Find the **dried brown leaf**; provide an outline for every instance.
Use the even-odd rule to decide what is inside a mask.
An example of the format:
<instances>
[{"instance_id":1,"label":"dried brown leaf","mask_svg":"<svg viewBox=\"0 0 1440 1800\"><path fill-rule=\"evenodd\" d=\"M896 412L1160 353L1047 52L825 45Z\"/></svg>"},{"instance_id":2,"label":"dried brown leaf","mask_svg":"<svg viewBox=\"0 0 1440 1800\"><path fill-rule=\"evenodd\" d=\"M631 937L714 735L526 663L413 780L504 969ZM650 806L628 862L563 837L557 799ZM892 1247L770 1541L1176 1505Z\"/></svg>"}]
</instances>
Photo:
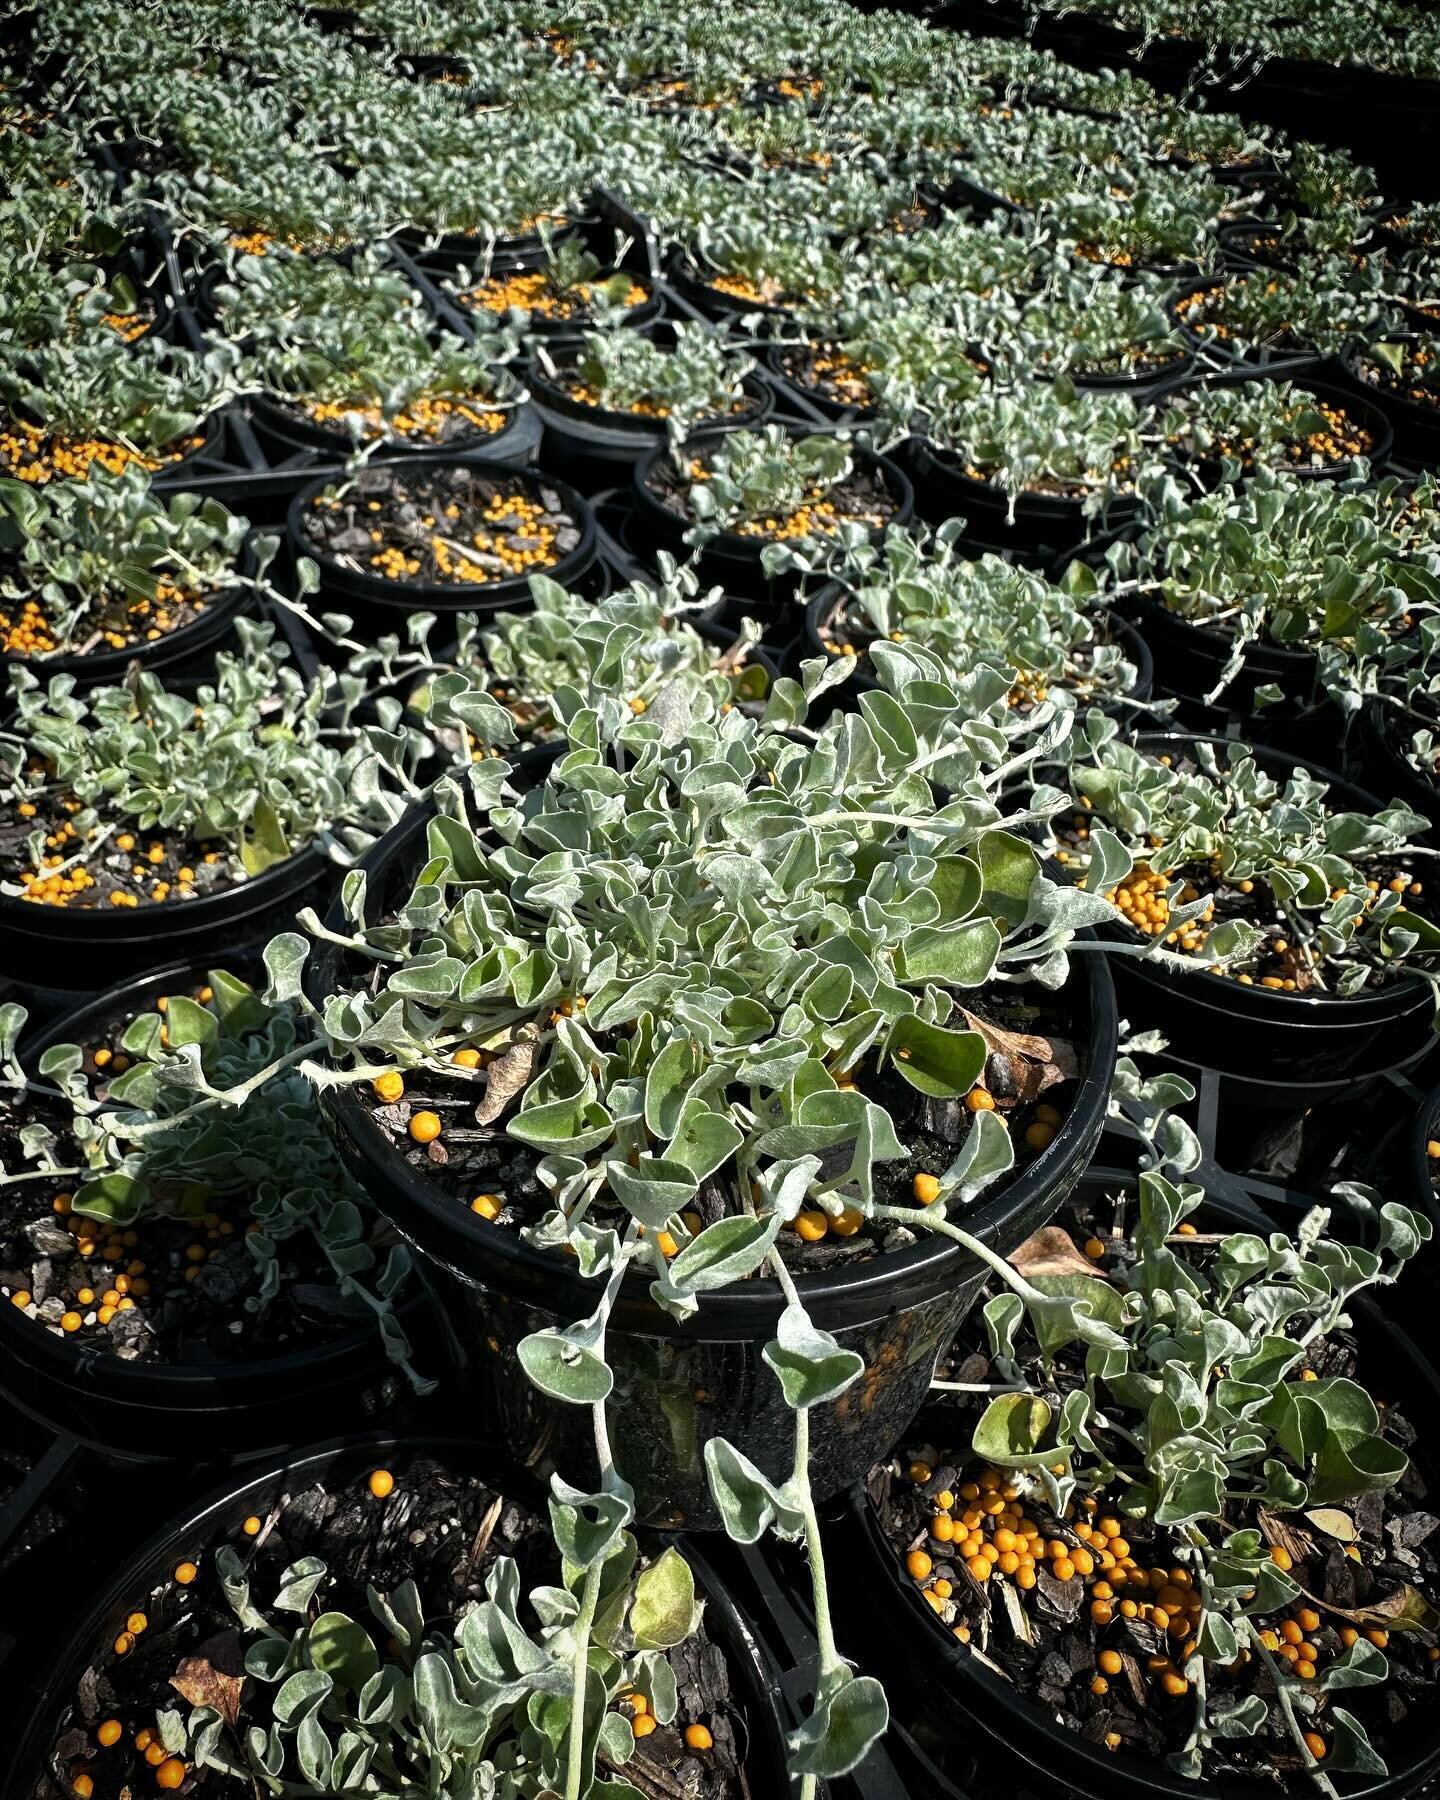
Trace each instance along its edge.
<instances>
[{"instance_id":1,"label":"dried brown leaf","mask_svg":"<svg viewBox=\"0 0 1440 1800\"><path fill-rule=\"evenodd\" d=\"M1036 1231L1010 1254L1006 1261L1024 1277L1079 1274L1104 1279L1104 1272L1078 1249L1066 1231L1058 1226L1045 1226Z\"/></svg>"},{"instance_id":2,"label":"dried brown leaf","mask_svg":"<svg viewBox=\"0 0 1440 1800\"><path fill-rule=\"evenodd\" d=\"M1278 1516L1264 1508L1259 1508L1257 1514L1257 1522L1268 1544L1285 1549L1294 1560L1304 1560L1314 1553L1315 1546L1313 1538L1307 1533L1296 1529Z\"/></svg>"},{"instance_id":3,"label":"dried brown leaf","mask_svg":"<svg viewBox=\"0 0 1440 1800\"><path fill-rule=\"evenodd\" d=\"M182 1659L169 1684L194 1706L212 1706L233 1727L238 1723L241 1695L245 1679L238 1631L231 1629L212 1637L198 1647L194 1654Z\"/></svg>"},{"instance_id":4,"label":"dried brown leaf","mask_svg":"<svg viewBox=\"0 0 1440 1800\"><path fill-rule=\"evenodd\" d=\"M500 1118L512 1100L527 1087L533 1074L537 1055L534 1026L526 1025L513 1043L486 1069L487 1080L485 1094L475 1108L476 1122L483 1126L491 1125Z\"/></svg>"},{"instance_id":5,"label":"dried brown leaf","mask_svg":"<svg viewBox=\"0 0 1440 1800\"><path fill-rule=\"evenodd\" d=\"M1440 1615L1418 1590L1408 1584L1403 1584L1382 1600L1357 1608L1344 1608L1327 1601L1302 1587L1300 1591L1318 1607L1360 1626L1390 1630L1418 1630L1433 1632L1440 1628Z\"/></svg>"},{"instance_id":6,"label":"dried brown leaf","mask_svg":"<svg viewBox=\"0 0 1440 1800\"><path fill-rule=\"evenodd\" d=\"M991 1055L1005 1058L1016 1097L1022 1103L1031 1102L1049 1087L1078 1073L1078 1061L1074 1047L1068 1040L1006 1030L961 1007L961 1012L969 1028L981 1034Z\"/></svg>"},{"instance_id":7,"label":"dried brown leaf","mask_svg":"<svg viewBox=\"0 0 1440 1800\"><path fill-rule=\"evenodd\" d=\"M1036 1636L1018 1590L1009 1582L1000 1582L1000 1590L1009 1624L1016 1639L1028 1646L1033 1646L1036 1641Z\"/></svg>"}]
</instances>

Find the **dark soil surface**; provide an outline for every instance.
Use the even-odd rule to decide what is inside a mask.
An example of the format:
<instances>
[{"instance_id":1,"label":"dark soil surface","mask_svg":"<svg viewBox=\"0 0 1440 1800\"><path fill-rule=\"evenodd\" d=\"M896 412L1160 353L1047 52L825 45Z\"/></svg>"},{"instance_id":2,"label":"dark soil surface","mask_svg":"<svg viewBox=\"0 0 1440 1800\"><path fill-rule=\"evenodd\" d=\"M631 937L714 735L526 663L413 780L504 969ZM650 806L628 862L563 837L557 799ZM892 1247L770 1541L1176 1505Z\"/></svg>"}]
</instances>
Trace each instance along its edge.
<instances>
[{"instance_id":1,"label":"dark soil surface","mask_svg":"<svg viewBox=\"0 0 1440 1800\"><path fill-rule=\"evenodd\" d=\"M99 1644L57 1726L51 1768L62 1778L42 1780L33 1800L69 1800L75 1774L89 1773L95 1800L128 1800L155 1791L154 1767L134 1740L154 1728L157 1709L189 1708L170 1683L187 1659L197 1659L207 1673L243 1672L239 1657L254 1634L242 1632L221 1588L214 1553L228 1543L244 1562L254 1604L288 1632L301 1622L294 1614L270 1613L285 1570L305 1556L319 1556L328 1572L306 1616L340 1610L370 1629L379 1649L387 1636L368 1605L367 1586L388 1595L408 1579L416 1582L428 1632L448 1638L463 1615L485 1599L485 1576L500 1555L519 1564L522 1595L560 1578L547 1528L535 1513L505 1499L479 1479L424 1455L389 1463L395 1486L384 1499L371 1494L368 1468L275 1490L265 1500L238 1502L204 1542L181 1542L121 1606L134 1608L147 1622L123 1656L108 1643ZM681 1702L675 1722L639 1740L624 1776L651 1800L771 1800L753 1791L741 1768L748 1737L744 1704L726 1658L703 1625L695 1637L670 1655ZM240 1729L268 1720L273 1687L248 1678L238 1696ZM220 1796L239 1792L231 1778L207 1769L190 1773L184 1792ZM689 1751L682 1732L689 1724L705 1724L714 1746L702 1754ZM103 1748L96 1733L110 1719L123 1727L118 1743ZM538 1635L539 1625L522 1596L521 1623ZM183 1562L197 1570L188 1584L174 1578ZM189 1683L198 1673L194 1663L181 1678Z\"/></svg>"},{"instance_id":2,"label":"dark soil surface","mask_svg":"<svg viewBox=\"0 0 1440 1800\"><path fill-rule=\"evenodd\" d=\"M565 511L559 493L544 481L457 465L402 470L372 469L312 499L301 525L310 546L347 569L399 583L413 582L447 586L485 583L551 568L580 544L580 525Z\"/></svg>"},{"instance_id":3,"label":"dark soil surface","mask_svg":"<svg viewBox=\"0 0 1440 1800\"><path fill-rule=\"evenodd\" d=\"M1107 497L1134 493L1134 479L1128 472L1128 458L1120 458L1113 465L1107 478L1096 473L1094 479L1087 481L1073 480L1048 474L1039 474L1027 481L1021 491L1026 494L1082 502L1101 489ZM999 481L1000 465L978 466L968 461L963 453L940 446L932 446L932 452L956 477L985 485L1002 499L1005 493Z\"/></svg>"},{"instance_id":4,"label":"dark soil surface","mask_svg":"<svg viewBox=\"0 0 1440 1800\"><path fill-rule=\"evenodd\" d=\"M1367 457L1374 451L1375 435L1341 406L1318 398L1307 398L1298 405L1317 412L1324 420L1324 428L1303 435L1295 430L1266 460L1268 467L1284 470L1307 470L1319 467L1335 468L1357 457ZM1256 466L1252 440L1222 440L1199 452L1183 431L1169 441L1180 454L1191 460L1215 462L1223 457L1235 460L1247 469Z\"/></svg>"},{"instance_id":5,"label":"dark soil surface","mask_svg":"<svg viewBox=\"0 0 1440 1800\"><path fill-rule=\"evenodd\" d=\"M312 1234L302 1231L279 1243L280 1292L259 1311L251 1306L260 1289L260 1270L244 1239L255 1228L246 1192L218 1193L172 1182L156 1198L172 1208L183 1203L197 1210L192 1218L156 1212L124 1230L72 1213L69 1201L82 1176L43 1176L0 1188L0 1300L33 1324L86 1350L137 1362L177 1365L236 1364L279 1356L324 1344L362 1328L373 1316L366 1304L342 1299L327 1257ZM69 1110L40 1095L0 1103L0 1164L12 1171L37 1165L19 1141L25 1125L44 1123L57 1135L54 1161L59 1168L75 1168L83 1159L68 1128ZM87 1086L102 1101L129 1061L118 1045L135 1013L124 1011L82 1045Z\"/></svg>"},{"instance_id":6,"label":"dark soil surface","mask_svg":"<svg viewBox=\"0 0 1440 1800\"><path fill-rule=\"evenodd\" d=\"M37 486L54 479L84 478L93 462L115 474L135 463L154 472L172 466L201 447L206 439L198 434L180 439L162 448L140 454L119 443L102 438L75 439L14 416L0 416L0 475L13 476Z\"/></svg>"},{"instance_id":7,"label":"dark soil surface","mask_svg":"<svg viewBox=\"0 0 1440 1800\"><path fill-rule=\"evenodd\" d=\"M1440 383L1435 376L1435 355L1430 351L1407 346L1405 363L1406 375L1399 375L1387 364L1363 349L1355 355L1355 369L1362 380L1380 391L1427 407L1440 409ZM1417 382L1408 372L1413 369L1430 370L1429 380L1423 383Z\"/></svg>"},{"instance_id":8,"label":"dark soil surface","mask_svg":"<svg viewBox=\"0 0 1440 1800\"><path fill-rule=\"evenodd\" d=\"M780 353L780 364L785 377L803 392L818 394L834 404L865 410L873 408L875 401L867 378L869 371L837 345L825 343L787 347Z\"/></svg>"},{"instance_id":9,"label":"dark soil surface","mask_svg":"<svg viewBox=\"0 0 1440 1800\"><path fill-rule=\"evenodd\" d=\"M195 840L158 827L141 832L126 820L102 821L88 840L69 828L75 799L56 785L19 804L35 806L34 816L21 816L16 808L0 816L0 876L21 886L34 903L84 910L118 909L120 905L175 905L235 886L238 874L228 846L218 840ZM31 854L30 842L38 827L46 836L39 863ZM74 892L60 885L69 880Z\"/></svg>"},{"instance_id":10,"label":"dark soil surface","mask_svg":"<svg viewBox=\"0 0 1440 1800\"><path fill-rule=\"evenodd\" d=\"M83 615L70 639L58 636L44 602L40 597L0 598L0 650L7 659L19 659L39 665L42 675L46 659L55 655L71 656L128 649L164 638L201 618L214 600L162 578L153 597L113 593ZM10 585L22 585L10 577Z\"/></svg>"},{"instance_id":11,"label":"dark soil surface","mask_svg":"<svg viewBox=\"0 0 1440 1800\"><path fill-rule=\"evenodd\" d=\"M1173 312L1182 325L1206 339L1213 339L1231 348L1240 356L1261 351L1291 355L1310 354L1312 349L1288 327L1276 327L1267 338L1257 338L1226 315L1227 289L1222 281L1182 297L1174 304Z\"/></svg>"},{"instance_id":12,"label":"dark soil surface","mask_svg":"<svg viewBox=\"0 0 1440 1800\"><path fill-rule=\"evenodd\" d=\"M432 448L445 446L460 449L496 436L511 422L512 412L493 405L484 395L422 397L387 420L379 404L321 402L309 399L271 396L279 410L298 423L317 426L349 440L352 420L360 420L359 439L367 443L388 442Z\"/></svg>"},{"instance_id":13,"label":"dark soil surface","mask_svg":"<svg viewBox=\"0 0 1440 1800\"><path fill-rule=\"evenodd\" d=\"M456 295L457 302L468 310L490 314L497 323L511 309L522 310L537 319L581 329L594 325L598 315L592 303L592 284L581 282L570 288L557 288L544 270L510 272L493 275ZM644 304L652 297L648 284L632 276L623 303L627 311ZM603 284L614 271L598 275L597 284Z\"/></svg>"},{"instance_id":14,"label":"dark soil surface","mask_svg":"<svg viewBox=\"0 0 1440 1800\"><path fill-rule=\"evenodd\" d=\"M917 1548L930 1555L934 1567L918 1582L907 1569L899 1577L915 1588L947 1580L954 1591L932 1619L916 1608L916 1631L960 1634L1024 1694L1093 1744L1156 1760L1181 1749L1194 1721L1194 1694L1166 1692L1156 1664L1176 1668L1182 1646L1173 1633L1121 1610L1121 1601L1152 1605L1180 1566L1170 1534L1136 1521L1115 1519L1117 1495L1104 1494L1057 1519L1039 1494L1021 1486L1017 1502L1045 1539L1089 1554L1096 1567L1059 1580L1037 1546L1035 1584L1025 1591L1000 1573L981 1584L971 1578L961 1544L932 1539L937 1494L951 1490L958 1533L966 1483L980 1482L986 1466L970 1451L971 1433L988 1396L942 1395L892 1461L872 1474L869 1490L898 1561ZM1427 1472L1413 1461L1395 1489L1347 1503L1341 1510L1354 1530L1353 1554L1302 1513L1270 1514L1254 1507L1226 1521L1233 1529L1255 1527L1293 1563L1293 1576L1306 1592L1295 1603L1260 1622L1285 1640L1291 1629L1300 1634L1300 1656L1313 1649L1317 1673L1373 1622L1347 1620L1344 1612L1370 1607L1406 1585L1433 1602L1440 1598L1440 1543ZM1389 1679L1375 1686L1347 1687L1332 1700L1357 1715L1394 1772L1416 1734L1435 1716L1437 1670L1431 1633L1376 1631L1390 1663ZM1275 1709L1256 1739L1219 1740L1206 1755L1206 1774L1301 1779L1301 1759ZM1102 1222L1094 1212L1066 1219L1074 1244L1098 1249L1097 1274L1129 1256L1118 1203ZM1317 1377L1381 1378L1346 1333L1313 1345L1307 1364ZM1259 1658L1240 1664L1208 1666L1211 1698L1274 1697L1273 1679ZM999 1378L988 1361L983 1330L965 1330L937 1371L938 1378L981 1383ZM1118 1540L1095 1532L1105 1518L1124 1527L1118 1541L1138 1565L1126 1583L1097 1559ZM1048 1382L1036 1367L1026 1373L1058 1396L1084 1379L1072 1345ZM1379 1396L1386 1436L1415 1456L1417 1431L1397 1407L1386 1406ZM1219 1240L1205 1235L1172 1238L1172 1246L1203 1260ZM1108 1576L1113 1592L1108 1621L1093 1616L1093 1584ZM1117 1654L1121 1666L1093 1690L1102 1651ZM1328 1742L1327 1700L1314 1723Z\"/></svg>"}]
</instances>

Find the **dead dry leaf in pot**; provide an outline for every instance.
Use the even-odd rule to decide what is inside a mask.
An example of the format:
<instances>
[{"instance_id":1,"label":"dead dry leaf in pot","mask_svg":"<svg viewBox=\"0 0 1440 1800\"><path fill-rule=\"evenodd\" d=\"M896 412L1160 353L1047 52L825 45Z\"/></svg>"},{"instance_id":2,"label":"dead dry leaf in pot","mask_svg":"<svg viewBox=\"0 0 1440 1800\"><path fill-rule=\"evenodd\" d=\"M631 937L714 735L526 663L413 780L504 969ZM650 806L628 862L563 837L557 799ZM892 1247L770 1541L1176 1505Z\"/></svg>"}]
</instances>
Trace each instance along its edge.
<instances>
[{"instance_id":1,"label":"dead dry leaf in pot","mask_svg":"<svg viewBox=\"0 0 1440 1800\"><path fill-rule=\"evenodd\" d=\"M1302 1587L1301 1593L1325 1610L1358 1626L1394 1631L1415 1630L1433 1632L1440 1628L1440 1615L1418 1590L1405 1583L1379 1601L1364 1606L1349 1608L1336 1605Z\"/></svg>"},{"instance_id":2,"label":"dead dry leaf in pot","mask_svg":"<svg viewBox=\"0 0 1440 1800\"><path fill-rule=\"evenodd\" d=\"M1275 1514L1261 1507L1257 1513L1257 1523L1268 1544L1285 1549L1294 1560L1303 1560L1314 1554L1315 1544L1309 1534L1295 1529Z\"/></svg>"},{"instance_id":3,"label":"dead dry leaf in pot","mask_svg":"<svg viewBox=\"0 0 1440 1800\"><path fill-rule=\"evenodd\" d=\"M194 1706L212 1706L233 1728L239 1720L241 1695L245 1678L238 1631L232 1629L214 1636L199 1646L194 1654L182 1660L169 1684Z\"/></svg>"},{"instance_id":4,"label":"dead dry leaf in pot","mask_svg":"<svg viewBox=\"0 0 1440 1800\"><path fill-rule=\"evenodd\" d=\"M481 1126L488 1126L498 1120L512 1100L525 1090L533 1075L537 1053L534 1025L526 1025L517 1039L486 1069L487 1082L485 1094L475 1108L475 1119Z\"/></svg>"},{"instance_id":5,"label":"dead dry leaf in pot","mask_svg":"<svg viewBox=\"0 0 1440 1800\"><path fill-rule=\"evenodd\" d=\"M1079 1063L1073 1045L1067 1040L1003 1029L962 1007L958 1008L968 1027L982 1035L989 1053L985 1082L993 1093L1024 1103L1031 1102L1051 1086L1075 1076Z\"/></svg>"},{"instance_id":6,"label":"dead dry leaf in pot","mask_svg":"<svg viewBox=\"0 0 1440 1800\"><path fill-rule=\"evenodd\" d=\"M1084 1275L1104 1280L1104 1272L1080 1251L1065 1230L1058 1226L1045 1226L1036 1231L1011 1253L1006 1261L1027 1279L1038 1276Z\"/></svg>"}]
</instances>

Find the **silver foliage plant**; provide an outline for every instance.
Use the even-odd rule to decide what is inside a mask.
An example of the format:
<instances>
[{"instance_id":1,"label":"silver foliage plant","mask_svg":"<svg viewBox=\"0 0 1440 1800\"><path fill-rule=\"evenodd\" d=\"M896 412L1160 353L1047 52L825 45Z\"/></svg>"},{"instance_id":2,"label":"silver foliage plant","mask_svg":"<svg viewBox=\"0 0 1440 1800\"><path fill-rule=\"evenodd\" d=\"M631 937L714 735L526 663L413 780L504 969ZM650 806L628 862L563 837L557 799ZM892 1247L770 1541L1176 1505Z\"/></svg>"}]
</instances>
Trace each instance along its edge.
<instances>
[{"instance_id":1,"label":"silver foliage plant","mask_svg":"<svg viewBox=\"0 0 1440 1800\"><path fill-rule=\"evenodd\" d=\"M374 978L346 979L314 1013L327 1060L306 1065L319 1083L366 1081L391 1068L453 1071L452 1049L462 1041L496 1053L490 1072L508 1135L530 1148L551 1209L527 1234L539 1246L568 1246L598 1291L590 1318L535 1333L521 1344L521 1364L543 1393L593 1412L601 1483L588 1495L556 1479L554 1505L568 1532L587 1519L606 1542L579 1587L583 1618L634 1513L634 1493L609 1452L607 1321L627 1270L649 1272L654 1301L684 1319L704 1293L764 1272L778 1280L786 1303L765 1356L796 1416L793 1473L776 1484L723 1438L705 1446L711 1488L730 1534L748 1543L771 1527L808 1545L823 1649L817 1708L793 1742L792 1766L807 1795L856 1763L887 1722L883 1689L841 1660L830 1632L825 1572L808 1476L810 1409L837 1399L863 1372L863 1359L811 1324L775 1243L803 1203L952 1237L989 1262L994 1255L952 1219L1014 1163L1004 1124L980 1112L928 1210L889 1202L882 1165L906 1154L894 1116L853 1083L862 1063L928 1097L964 1096L983 1071L987 1045L958 1012L954 995L997 982L1063 984L1075 930L1105 915L1104 904L1048 877L1021 829L1064 803L1060 791L1036 786L1026 806L1006 807L1005 788L1066 736L1073 716L1044 704L1023 720L1008 708L1009 672L984 666L947 684L929 657L888 643L875 650L881 689L816 730L807 724L809 703L848 671L817 660L774 687L762 716L690 708L683 685L634 714L620 658L598 657L585 682L555 692L569 746L544 780L517 792L508 761L488 757L437 783L423 866L391 917L372 918L363 870L345 877L341 930L302 916L312 937L334 940ZM478 741L511 741L514 725L496 702L451 673L434 682L431 703L462 719ZM299 1002L307 939L287 933L268 946L272 998ZM695 1232L679 1216L704 1183L720 1176L732 1195L726 1216ZM680 1246L668 1263L655 1242L664 1229Z\"/></svg>"}]
</instances>

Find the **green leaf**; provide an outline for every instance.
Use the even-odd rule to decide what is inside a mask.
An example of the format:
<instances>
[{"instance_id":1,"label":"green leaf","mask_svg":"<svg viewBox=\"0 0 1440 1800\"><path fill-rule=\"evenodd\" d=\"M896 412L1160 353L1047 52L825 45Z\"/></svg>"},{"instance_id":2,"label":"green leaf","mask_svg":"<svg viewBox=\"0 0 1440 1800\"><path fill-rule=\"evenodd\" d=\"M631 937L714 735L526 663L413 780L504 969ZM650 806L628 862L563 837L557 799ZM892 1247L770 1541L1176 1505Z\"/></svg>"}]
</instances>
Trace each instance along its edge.
<instances>
[{"instance_id":1,"label":"green leaf","mask_svg":"<svg viewBox=\"0 0 1440 1800\"><path fill-rule=\"evenodd\" d=\"M728 1536L741 1544L754 1544L772 1524L781 1536L797 1537L803 1528L803 1515L788 1484L782 1487L770 1481L751 1461L720 1436L707 1439L703 1452L710 1489Z\"/></svg>"},{"instance_id":2,"label":"green leaf","mask_svg":"<svg viewBox=\"0 0 1440 1800\"><path fill-rule=\"evenodd\" d=\"M1364 1727L1351 1713L1341 1707L1332 1707L1329 1712L1332 1735L1331 1747L1323 1765L1326 1771L1384 1776L1387 1772L1386 1766L1371 1745Z\"/></svg>"},{"instance_id":3,"label":"green leaf","mask_svg":"<svg viewBox=\"0 0 1440 1800\"><path fill-rule=\"evenodd\" d=\"M673 1286L688 1292L701 1292L723 1287L747 1277L762 1265L776 1239L782 1220L774 1213L760 1217L747 1214L726 1216L707 1227L673 1259L668 1272Z\"/></svg>"},{"instance_id":4,"label":"green leaf","mask_svg":"<svg viewBox=\"0 0 1440 1800\"><path fill-rule=\"evenodd\" d=\"M209 1045L217 1039L219 1034L219 1021L215 1014L186 995L177 995L168 998L166 1020L170 1048L178 1049L190 1044Z\"/></svg>"},{"instance_id":5,"label":"green leaf","mask_svg":"<svg viewBox=\"0 0 1440 1800\"><path fill-rule=\"evenodd\" d=\"M865 1370L864 1358L854 1351L843 1348L831 1334L814 1327L803 1307L793 1302L782 1311L775 1338L762 1349L763 1359L779 1378L787 1404L797 1410L836 1400Z\"/></svg>"},{"instance_id":6,"label":"green leaf","mask_svg":"<svg viewBox=\"0 0 1440 1800\"><path fill-rule=\"evenodd\" d=\"M859 1764L887 1729L889 1718L887 1700L881 1683L871 1675L851 1678L821 1702L790 1739L792 1773L834 1779L848 1774Z\"/></svg>"},{"instance_id":7,"label":"green leaf","mask_svg":"<svg viewBox=\"0 0 1440 1800\"><path fill-rule=\"evenodd\" d=\"M310 947L309 940L298 932L280 933L268 942L262 955L269 978L265 999L272 1006L282 1005L299 998L303 971Z\"/></svg>"},{"instance_id":8,"label":"green leaf","mask_svg":"<svg viewBox=\"0 0 1440 1800\"><path fill-rule=\"evenodd\" d=\"M1002 943L1001 933L990 918L980 918L943 929L929 926L918 927L905 938L897 964L897 977L909 985L932 980L951 987L972 988L982 985L992 975Z\"/></svg>"},{"instance_id":9,"label":"green leaf","mask_svg":"<svg viewBox=\"0 0 1440 1800\"><path fill-rule=\"evenodd\" d=\"M1042 1452L1040 1446L1051 1425L1052 1410L1042 1398L1024 1393L1007 1393L993 1397L973 1430L972 1447L976 1455L998 1466L1020 1468L1055 1459L1053 1451Z\"/></svg>"},{"instance_id":10,"label":"green leaf","mask_svg":"<svg viewBox=\"0 0 1440 1800\"><path fill-rule=\"evenodd\" d=\"M914 1087L932 1097L955 1098L969 1092L984 1068L988 1051L983 1037L977 1032L953 1030L927 1022L915 1014L906 1014L895 1020L885 1040L885 1050L897 1072Z\"/></svg>"},{"instance_id":11,"label":"green leaf","mask_svg":"<svg viewBox=\"0 0 1440 1800\"><path fill-rule=\"evenodd\" d=\"M638 1650L667 1650L675 1647L691 1635L698 1620L694 1577L689 1565L676 1549L668 1547L636 1580L630 1624Z\"/></svg>"},{"instance_id":12,"label":"green leaf","mask_svg":"<svg viewBox=\"0 0 1440 1800\"><path fill-rule=\"evenodd\" d=\"M1359 1687L1375 1685L1385 1680L1389 1672L1388 1660L1376 1646L1361 1638L1325 1667L1318 1684L1322 1690L1330 1691L1347 1687Z\"/></svg>"},{"instance_id":13,"label":"green leaf","mask_svg":"<svg viewBox=\"0 0 1440 1800\"><path fill-rule=\"evenodd\" d=\"M548 1327L521 1340L517 1352L522 1368L535 1386L552 1398L572 1404L593 1405L607 1399L613 1387L613 1376L609 1368L575 1327L568 1331Z\"/></svg>"},{"instance_id":14,"label":"green leaf","mask_svg":"<svg viewBox=\"0 0 1440 1800\"><path fill-rule=\"evenodd\" d=\"M1027 915L1031 888L1040 867L1034 846L1008 832L991 830L981 838L976 849L982 876L983 903L987 912L1004 922L1007 928L1021 924Z\"/></svg>"},{"instance_id":15,"label":"green leaf","mask_svg":"<svg viewBox=\"0 0 1440 1800\"><path fill-rule=\"evenodd\" d=\"M240 853L242 865L251 878L261 875L269 868L290 858L292 850L279 817L270 802L262 796L257 801L249 819L241 834Z\"/></svg>"},{"instance_id":16,"label":"green leaf","mask_svg":"<svg viewBox=\"0 0 1440 1800\"><path fill-rule=\"evenodd\" d=\"M150 1198L150 1190L143 1179L116 1171L86 1181L75 1191L72 1210L85 1216L120 1225L128 1225L141 1215Z\"/></svg>"},{"instance_id":17,"label":"green leaf","mask_svg":"<svg viewBox=\"0 0 1440 1800\"><path fill-rule=\"evenodd\" d=\"M342 1612L334 1611L321 1614L310 1627L306 1638L311 1665L329 1674L337 1686L357 1693L379 1669L380 1659L373 1643L363 1627Z\"/></svg>"},{"instance_id":18,"label":"green leaf","mask_svg":"<svg viewBox=\"0 0 1440 1800\"><path fill-rule=\"evenodd\" d=\"M744 1134L729 1116L692 1097L683 1103L674 1135L667 1147L665 1160L684 1165L698 1184L716 1172L735 1152L744 1140Z\"/></svg>"}]
</instances>

